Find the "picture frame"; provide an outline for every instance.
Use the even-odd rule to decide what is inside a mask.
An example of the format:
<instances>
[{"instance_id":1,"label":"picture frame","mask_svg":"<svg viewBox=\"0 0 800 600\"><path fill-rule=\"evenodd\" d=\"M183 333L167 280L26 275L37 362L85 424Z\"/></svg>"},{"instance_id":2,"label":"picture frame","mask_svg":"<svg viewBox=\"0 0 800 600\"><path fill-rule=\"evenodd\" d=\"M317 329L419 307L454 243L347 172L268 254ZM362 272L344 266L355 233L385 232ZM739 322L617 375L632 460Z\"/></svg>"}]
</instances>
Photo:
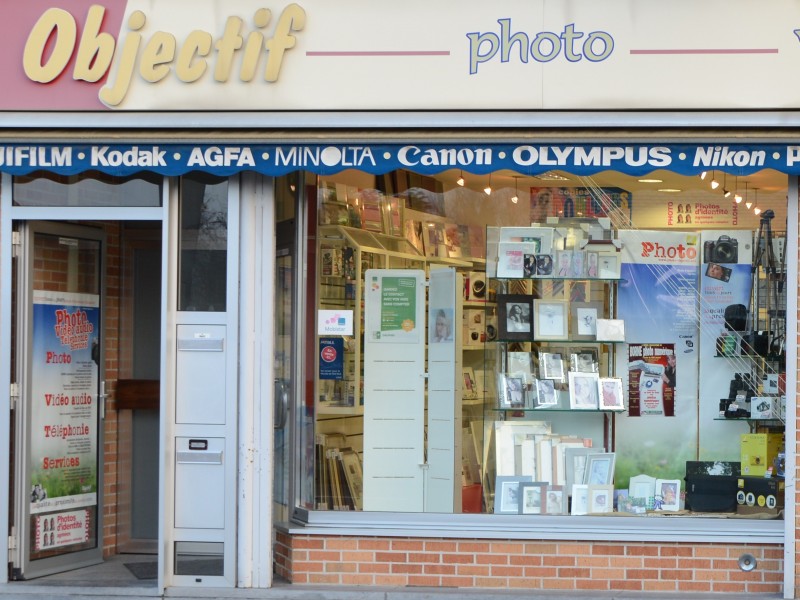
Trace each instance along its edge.
<instances>
[{"instance_id":1,"label":"picture frame","mask_svg":"<svg viewBox=\"0 0 800 600\"><path fill-rule=\"evenodd\" d=\"M541 352L539 356L539 371L541 379L555 380L563 383L565 377L564 375L565 371L563 361L563 357L561 353L549 352Z\"/></svg>"},{"instance_id":2,"label":"picture frame","mask_svg":"<svg viewBox=\"0 0 800 600\"><path fill-rule=\"evenodd\" d=\"M545 511L545 496L548 486L548 482L523 482L519 484L519 514L543 514Z\"/></svg>"},{"instance_id":3,"label":"picture frame","mask_svg":"<svg viewBox=\"0 0 800 600\"><path fill-rule=\"evenodd\" d=\"M566 514L567 503L567 499L564 486L558 485L548 485L544 491L545 495L542 512L544 514L550 514L557 515Z\"/></svg>"},{"instance_id":4,"label":"picture frame","mask_svg":"<svg viewBox=\"0 0 800 600\"><path fill-rule=\"evenodd\" d=\"M588 490L589 486L585 484L574 484L571 489L572 490L571 497L570 514L574 516L586 515L589 511L589 499Z\"/></svg>"},{"instance_id":5,"label":"picture frame","mask_svg":"<svg viewBox=\"0 0 800 600\"><path fill-rule=\"evenodd\" d=\"M496 476L495 483L494 514L519 514L519 487L521 483L533 482L532 476L501 476Z\"/></svg>"},{"instance_id":6,"label":"picture frame","mask_svg":"<svg viewBox=\"0 0 800 600\"><path fill-rule=\"evenodd\" d=\"M537 379L534 384L535 388L535 408L552 408L558 405L558 397L553 380L547 379Z\"/></svg>"},{"instance_id":7,"label":"picture frame","mask_svg":"<svg viewBox=\"0 0 800 600\"><path fill-rule=\"evenodd\" d=\"M560 250L556 252L556 265L554 271L554 276L560 278L567 278L573 276L573 250Z\"/></svg>"},{"instance_id":8,"label":"picture frame","mask_svg":"<svg viewBox=\"0 0 800 600\"><path fill-rule=\"evenodd\" d=\"M582 373L599 373L599 366L598 349L591 347L583 348L572 348L570 354L570 371Z\"/></svg>"},{"instance_id":9,"label":"picture frame","mask_svg":"<svg viewBox=\"0 0 800 600\"><path fill-rule=\"evenodd\" d=\"M656 479L655 486L656 510L660 510L669 511L676 511L680 510L681 479L675 479L671 480L665 479Z\"/></svg>"},{"instance_id":10,"label":"picture frame","mask_svg":"<svg viewBox=\"0 0 800 600\"><path fill-rule=\"evenodd\" d=\"M521 409L526 407L526 390L527 386L523 374L518 373L516 374L501 374L498 378L498 383L499 387L498 391L499 407L503 409Z\"/></svg>"},{"instance_id":11,"label":"picture frame","mask_svg":"<svg viewBox=\"0 0 800 600\"><path fill-rule=\"evenodd\" d=\"M586 260L586 252L582 250L574 250L572 253L572 260L571 267L572 265L571 277L580 278L585 276Z\"/></svg>"},{"instance_id":12,"label":"picture frame","mask_svg":"<svg viewBox=\"0 0 800 600\"><path fill-rule=\"evenodd\" d=\"M553 277L555 267L553 254L544 253L540 253L535 256L536 273L534 277L539 278L548 278Z\"/></svg>"},{"instance_id":13,"label":"picture frame","mask_svg":"<svg viewBox=\"0 0 800 600\"><path fill-rule=\"evenodd\" d=\"M593 279L599 277L599 256L600 256L598 252L586 252L586 276Z\"/></svg>"},{"instance_id":14,"label":"picture frame","mask_svg":"<svg viewBox=\"0 0 800 600\"><path fill-rule=\"evenodd\" d=\"M641 474L631 477L629 480L629 498L640 498L647 499L654 498L656 487L656 478L645 474Z\"/></svg>"},{"instance_id":15,"label":"picture frame","mask_svg":"<svg viewBox=\"0 0 800 600\"><path fill-rule=\"evenodd\" d=\"M598 263L598 278L605 279L619 279L620 275L620 257L616 254L610 254L600 253Z\"/></svg>"},{"instance_id":16,"label":"picture frame","mask_svg":"<svg viewBox=\"0 0 800 600\"><path fill-rule=\"evenodd\" d=\"M567 490L572 490L573 484L581 484L584 482L588 457L591 454L602 453L601 449L589 447L567 447L565 450L565 484Z\"/></svg>"},{"instance_id":17,"label":"picture frame","mask_svg":"<svg viewBox=\"0 0 800 600\"><path fill-rule=\"evenodd\" d=\"M549 227L532 226L530 227L501 227L498 241L502 243L506 242L536 244L537 248L534 254L545 253L550 253L553 247L554 227Z\"/></svg>"},{"instance_id":18,"label":"picture frame","mask_svg":"<svg viewBox=\"0 0 800 600\"><path fill-rule=\"evenodd\" d=\"M599 407L599 398L600 390L598 373L588 373L569 371L568 375L569 385L570 408L574 410L597 410Z\"/></svg>"},{"instance_id":19,"label":"picture frame","mask_svg":"<svg viewBox=\"0 0 800 600\"><path fill-rule=\"evenodd\" d=\"M475 399L479 398L479 391L477 385L477 381L475 377L475 373L473 367L463 367L462 370L463 375L462 392L462 399Z\"/></svg>"},{"instance_id":20,"label":"picture frame","mask_svg":"<svg viewBox=\"0 0 800 600\"><path fill-rule=\"evenodd\" d=\"M567 283L573 283L573 282L556 279L545 279L538 282L537 287L540 298L551 300L568 300L567 291Z\"/></svg>"},{"instance_id":21,"label":"picture frame","mask_svg":"<svg viewBox=\"0 0 800 600\"><path fill-rule=\"evenodd\" d=\"M588 454L587 459L585 477L583 483L590 485L613 485L615 461L615 453L611 452L603 452L601 453Z\"/></svg>"},{"instance_id":22,"label":"picture frame","mask_svg":"<svg viewBox=\"0 0 800 600\"><path fill-rule=\"evenodd\" d=\"M618 319L605 319L597 318L597 333L596 338L598 341L611 342L625 342L625 333L624 320Z\"/></svg>"},{"instance_id":23,"label":"picture frame","mask_svg":"<svg viewBox=\"0 0 800 600\"><path fill-rule=\"evenodd\" d=\"M558 340L566 340L569 336L568 302L561 300L552 300L534 299L533 304L533 339L537 341Z\"/></svg>"},{"instance_id":24,"label":"picture frame","mask_svg":"<svg viewBox=\"0 0 800 600\"><path fill-rule=\"evenodd\" d=\"M596 485L588 484L588 512L591 514L600 514L613 512L613 497L614 489L613 485Z\"/></svg>"},{"instance_id":25,"label":"picture frame","mask_svg":"<svg viewBox=\"0 0 800 600\"><path fill-rule=\"evenodd\" d=\"M591 280L581 279L583 280L566 280L567 286L567 290L566 299L570 302L589 302L591 298Z\"/></svg>"},{"instance_id":26,"label":"picture frame","mask_svg":"<svg viewBox=\"0 0 800 600\"><path fill-rule=\"evenodd\" d=\"M625 408L623 383L621 378L600 378L599 409L605 410L623 411Z\"/></svg>"},{"instance_id":27,"label":"picture frame","mask_svg":"<svg viewBox=\"0 0 800 600\"><path fill-rule=\"evenodd\" d=\"M498 319L498 335L500 340L511 341L531 341L534 329L532 297L524 294L498 294L496 298Z\"/></svg>"},{"instance_id":28,"label":"picture frame","mask_svg":"<svg viewBox=\"0 0 800 600\"><path fill-rule=\"evenodd\" d=\"M570 339L575 340L591 340L593 341L597 339L597 320L603 316L604 312L604 305L599 302L570 302Z\"/></svg>"}]
</instances>

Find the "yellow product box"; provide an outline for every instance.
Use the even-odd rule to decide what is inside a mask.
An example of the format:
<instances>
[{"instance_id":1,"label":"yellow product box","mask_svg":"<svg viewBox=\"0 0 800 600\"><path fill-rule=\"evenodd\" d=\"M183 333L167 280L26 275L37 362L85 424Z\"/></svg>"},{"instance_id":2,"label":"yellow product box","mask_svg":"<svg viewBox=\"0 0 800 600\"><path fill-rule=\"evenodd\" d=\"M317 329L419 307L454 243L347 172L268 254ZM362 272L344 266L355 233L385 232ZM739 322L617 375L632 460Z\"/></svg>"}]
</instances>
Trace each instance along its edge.
<instances>
[{"instance_id":1,"label":"yellow product box","mask_svg":"<svg viewBox=\"0 0 800 600\"><path fill-rule=\"evenodd\" d=\"M768 468L772 465L783 445L783 435L778 433L763 433L759 434L741 434L741 474L745 476L761 476L765 474Z\"/></svg>"}]
</instances>

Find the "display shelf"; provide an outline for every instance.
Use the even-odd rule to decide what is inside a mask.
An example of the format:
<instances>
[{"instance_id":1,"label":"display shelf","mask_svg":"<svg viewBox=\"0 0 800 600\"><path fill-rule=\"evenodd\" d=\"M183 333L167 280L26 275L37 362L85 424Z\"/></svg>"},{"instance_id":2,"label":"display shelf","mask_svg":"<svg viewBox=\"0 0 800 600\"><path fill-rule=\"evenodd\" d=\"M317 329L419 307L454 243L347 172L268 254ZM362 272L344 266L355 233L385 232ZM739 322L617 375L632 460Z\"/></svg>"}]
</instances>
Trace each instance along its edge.
<instances>
[{"instance_id":1,"label":"display shelf","mask_svg":"<svg viewBox=\"0 0 800 600\"><path fill-rule=\"evenodd\" d=\"M488 407L485 409L492 412L511 413L517 412L536 413L546 412L561 413L583 413L587 414L598 413L609 413L618 414L627 412L623 410L601 409L584 409L562 408L510 408Z\"/></svg>"}]
</instances>

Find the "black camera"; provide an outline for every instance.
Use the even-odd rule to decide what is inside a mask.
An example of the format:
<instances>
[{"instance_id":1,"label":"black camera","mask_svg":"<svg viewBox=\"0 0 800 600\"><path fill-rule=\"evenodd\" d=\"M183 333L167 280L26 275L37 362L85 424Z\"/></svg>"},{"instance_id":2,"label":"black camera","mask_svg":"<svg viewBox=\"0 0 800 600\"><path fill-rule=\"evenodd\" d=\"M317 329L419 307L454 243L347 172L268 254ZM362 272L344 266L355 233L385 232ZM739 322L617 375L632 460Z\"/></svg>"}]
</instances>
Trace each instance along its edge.
<instances>
[{"instance_id":1,"label":"black camera","mask_svg":"<svg viewBox=\"0 0 800 600\"><path fill-rule=\"evenodd\" d=\"M715 263L738 263L738 239L733 239L727 235L722 235L715 241L705 241L703 249L703 259L704 263L714 262Z\"/></svg>"}]
</instances>

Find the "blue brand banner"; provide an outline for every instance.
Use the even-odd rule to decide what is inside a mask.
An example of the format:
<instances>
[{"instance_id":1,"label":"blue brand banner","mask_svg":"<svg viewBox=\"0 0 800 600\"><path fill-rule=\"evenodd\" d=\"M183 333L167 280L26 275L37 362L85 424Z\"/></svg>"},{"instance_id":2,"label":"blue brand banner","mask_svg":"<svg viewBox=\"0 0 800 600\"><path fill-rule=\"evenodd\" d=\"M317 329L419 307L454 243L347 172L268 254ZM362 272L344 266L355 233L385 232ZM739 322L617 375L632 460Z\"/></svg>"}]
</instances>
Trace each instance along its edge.
<instances>
[{"instance_id":1,"label":"blue brand banner","mask_svg":"<svg viewBox=\"0 0 800 600\"><path fill-rule=\"evenodd\" d=\"M343 340L341 337L331 338L320 338L319 343L319 379L340 380L344 379L344 363L343 359L344 347Z\"/></svg>"},{"instance_id":2,"label":"blue brand banner","mask_svg":"<svg viewBox=\"0 0 800 600\"><path fill-rule=\"evenodd\" d=\"M402 169L425 175L434 175L449 169L457 169L474 174L486 174L502 169L510 169L526 175L536 175L555 169L588 176L605 170L614 170L631 175L645 175L656 169L665 169L684 175L694 175L710 169L736 171L738 175L747 175L765 169L772 169L789 174L800 174L800 145L660 145L638 144L552 145L532 142L519 144L351 144L303 145L284 144L226 145L159 144L155 145L71 145L0 145L0 171L15 175L25 175L41 170L69 176L86 171L99 171L109 175L128 176L144 170L170 176L199 171L226 176L249 170L274 177L305 169L320 175L331 175L347 169L357 169L376 175Z\"/></svg>"}]
</instances>

